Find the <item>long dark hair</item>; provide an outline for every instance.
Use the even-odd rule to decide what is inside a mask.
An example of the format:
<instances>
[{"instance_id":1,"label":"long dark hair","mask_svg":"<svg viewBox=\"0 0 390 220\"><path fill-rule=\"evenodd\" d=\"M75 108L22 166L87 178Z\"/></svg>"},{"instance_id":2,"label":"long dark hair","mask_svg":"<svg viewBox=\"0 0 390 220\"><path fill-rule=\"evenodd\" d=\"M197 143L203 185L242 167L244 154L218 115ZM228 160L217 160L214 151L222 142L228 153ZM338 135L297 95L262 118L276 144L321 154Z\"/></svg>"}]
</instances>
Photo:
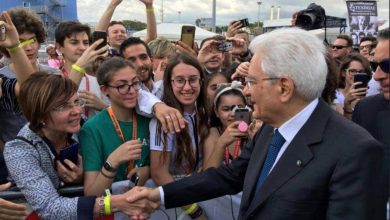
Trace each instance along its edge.
<instances>
[{"instance_id":1,"label":"long dark hair","mask_svg":"<svg viewBox=\"0 0 390 220\"><path fill-rule=\"evenodd\" d=\"M178 64L183 63L195 67L198 71L200 75L200 92L197 98L196 103L197 132L200 138L199 145L199 154L203 148L205 140L209 132L208 123L207 104L203 81L205 77L201 66L196 59L184 53L180 53L171 58L168 63L164 73L164 90L162 98L162 101L169 106L178 109L184 115L184 107L178 100L174 94L171 81L172 71ZM191 172L196 165L196 159L192 150L192 143L188 129L187 127L179 133L176 133L175 140L176 154L174 160L174 167L181 167L182 162L186 162L192 170L184 170L187 174ZM163 160L165 160L167 155L167 134L164 134Z\"/></svg>"}]
</instances>

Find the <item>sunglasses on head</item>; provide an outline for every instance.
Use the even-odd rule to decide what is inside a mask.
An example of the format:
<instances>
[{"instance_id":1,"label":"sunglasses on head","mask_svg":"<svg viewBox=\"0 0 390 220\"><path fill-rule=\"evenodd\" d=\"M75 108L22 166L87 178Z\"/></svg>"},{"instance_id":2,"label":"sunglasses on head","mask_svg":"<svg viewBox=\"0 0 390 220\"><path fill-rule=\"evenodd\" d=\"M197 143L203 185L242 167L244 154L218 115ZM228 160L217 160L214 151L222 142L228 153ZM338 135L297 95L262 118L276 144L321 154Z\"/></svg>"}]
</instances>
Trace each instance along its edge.
<instances>
[{"instance_id":1,"label":"sunglasses on head","mask_svg":"<svg viewBox=\"0 0 390 220\"><path fill-rule=\"evenodd\" d=\"M390 60L389 58L384 60L383 60L380 62L379 63L374 61L371 61L370 64L372 71L376 71L377 67L379 66L383 72L388 73L386 74L390 74Z\"/></svg>"},{"instance_id":2,"label":"sunglasses on head","mask_svg":"<svg viewBox=\"0 0 390 220\"><path fill-rule=\"evenodd\" d=\"M337 45L332 45L332 49L336 49L335 48L339 50L340 49L348 47L349 46Z\"/></svg>"}]
</instances>

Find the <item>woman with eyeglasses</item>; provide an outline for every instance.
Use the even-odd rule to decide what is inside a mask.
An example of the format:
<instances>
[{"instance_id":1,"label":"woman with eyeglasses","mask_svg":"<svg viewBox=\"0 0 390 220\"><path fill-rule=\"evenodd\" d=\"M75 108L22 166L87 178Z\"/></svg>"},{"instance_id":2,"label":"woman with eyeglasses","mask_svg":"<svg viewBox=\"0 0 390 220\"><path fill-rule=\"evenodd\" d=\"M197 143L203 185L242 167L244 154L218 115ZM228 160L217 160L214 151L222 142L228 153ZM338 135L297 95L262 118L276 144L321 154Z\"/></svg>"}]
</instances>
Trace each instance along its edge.
<instances>
[{"instance_id":1,"label":"woman with eyeglasses","mask_svg":"<svg viewBox=\"0 0 390 220\"><path fill-rule=\"evenodd\" d=\"M99 67L96 73L97 79L102 91L110 100L111 106L103 110L84 124L80 132L80 140L85 174L84 177L84 193L87 195L93 195L100 196L104 194L106 188L110 188L114 182L122 181L130 179L135 183L137 176L139 179L138 185L143 185L149 177L149 119L140 115L136 112L137 99L141 83L133 66L130 62L122 58L113 58L103 62Z\"/></svg>"},{"instance_id":2,"label":"woman with eyeglasses","mask_svg":"<svg viewBox=\"0 0 390 220\"><path fill-rule=\"evenodd\" d=\"M352 114L354 107L358 101L366 96L368 87L368 83L371 78L372 74L369 63L367 59L361 55L357 53L352 53L346 57L340 66L339 85L339 89L337 89L336 94L337 105L343 108L343 113L345 117L350 118Z\"/></svg>"},{"instance_id":3,"label":"woman with eyeglasses","mask_svg":"<svg viewBox=\"0 0 390 220\"><path fill-rule=\"evenodd\" d=\"M164 133L157 119L153 118L150 123L150 138L151 142L150 146L151 152L151 176L154 182L158 185L163 185L175 181L175 180L199 171L202 169L203 162L204 142L208 134L208 124L207 101L203 82L204 78L204 74L201 66L197 60L184 53L176 55L169 60L164 75L164 90L162 100L166 104L179 110L184 116L188 123L187 127L179 133ZM203 210L196 204L192 204L181 208L193 219L206 219Z\"/></svg>"}]
</instances>

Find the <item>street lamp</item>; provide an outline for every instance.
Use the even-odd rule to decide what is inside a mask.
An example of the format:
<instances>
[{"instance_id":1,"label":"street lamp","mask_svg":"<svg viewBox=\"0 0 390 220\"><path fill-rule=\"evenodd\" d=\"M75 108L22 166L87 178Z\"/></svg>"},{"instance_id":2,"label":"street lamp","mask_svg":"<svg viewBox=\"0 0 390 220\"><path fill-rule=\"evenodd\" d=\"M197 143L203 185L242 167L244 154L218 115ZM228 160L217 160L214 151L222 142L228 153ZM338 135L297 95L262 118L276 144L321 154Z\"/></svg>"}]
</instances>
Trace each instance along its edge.
<instances>
[{"instance_id":1,"label":"street lamp","mask_svg":"<svg viewBox=\"0 0 390 220\"><path fill-rule=\"evenodd\" d=\"M260 1L257 2L258 6L258 29L260 26L260 5L263 3Z\"/></svg>"},{"instance_id":2,"label":"street lamp","mask_svg":"<svg viewBox=\"0 0 390 220\"><path fill-rule=\"evenodd\" d=\"M183 22L181 20L181 11L178 11L179 17L179 23Z\"/></svg>"}]
</instances>

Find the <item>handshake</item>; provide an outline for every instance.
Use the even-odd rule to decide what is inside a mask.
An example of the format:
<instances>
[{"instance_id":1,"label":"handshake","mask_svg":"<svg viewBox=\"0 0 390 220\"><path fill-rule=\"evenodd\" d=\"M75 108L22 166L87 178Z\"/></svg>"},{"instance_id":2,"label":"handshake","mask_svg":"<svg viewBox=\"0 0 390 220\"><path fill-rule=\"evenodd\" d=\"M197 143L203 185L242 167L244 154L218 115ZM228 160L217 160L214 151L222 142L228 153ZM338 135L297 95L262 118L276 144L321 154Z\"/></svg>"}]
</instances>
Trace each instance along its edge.
<instances>
[{"instance_id":1,"label":"handshake","mask_svg":"<svg viewBox=\"0 0 390 220\"><path fill-rule=\"evenodd\" d=\"M111 204L112 202L113 211L119 211L123 212L128 215L134 220L143 220L148 218L150 214L160 207L160 193L158 188L150 189L152 188L140 187L137 186L123 194L114 196L120 198L117 200L112 197Z\"/></svg>"}]
</instances>

